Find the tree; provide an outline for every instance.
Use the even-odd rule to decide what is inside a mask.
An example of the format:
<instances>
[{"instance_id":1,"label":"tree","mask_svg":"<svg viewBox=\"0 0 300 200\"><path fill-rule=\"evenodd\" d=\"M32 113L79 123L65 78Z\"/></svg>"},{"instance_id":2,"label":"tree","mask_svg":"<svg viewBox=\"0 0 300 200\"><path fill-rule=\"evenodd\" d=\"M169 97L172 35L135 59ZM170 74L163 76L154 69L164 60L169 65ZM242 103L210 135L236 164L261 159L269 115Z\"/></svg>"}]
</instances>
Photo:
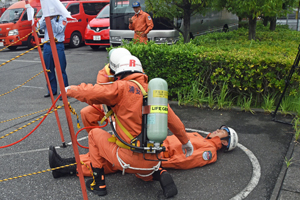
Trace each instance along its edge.
<instances>
[{"instance_id":1,"label":"tree","mask_svg":"<svg viewBox=\"0 0 300 200\"><path fill-rule=\"evenodd\" d=\"M294 5L295 1L300 1L298 0L218 0L219 4L224 5L224 3L227 9L233 13L237 14L238 16L247 14L246 15L249 20L249 32L248 36L249 40L255 40L256 28L257 17L263 14L263 15L273 19L272 20L271 25L273 29L275 29L276 21L276 15L283 12L283 5Z\"/></svg>"},{"instance_id":2,"label":"tree","mask_svg":"<svg viewBox=\"0 0 300 200\"><path fill-rule=\"evenodd\" d=\"M279 17L287 15L287 13L291 13L293 12L293 8L295 8L296 4L298 4L297 0L285 0L282 5L282 9L281 10L279 6L278 8L278 12L276 13L271 13L268 15L262 15L263 22L264 26L267 26L269 21L270 23L269 29L272 31L274 31L276 27L276 23L277 17Z\"/></svg>"},{"instance_id":3,"label":"tree","mask_svg":"<svg viewBox=\"0 0 300 200\"><path fill-rule=\"evenodd\" d=\"M162 17L167 18L169 22L168 25L169 26L178 30L183 36L185 44L186 42L187 44L190 40L190 22L191 16L196 15L194 14L200 13L204 15L208 10L207 8L211 2L212 1L206 0L146 0L145 2L146 6L146 10L153 13L153 17ZM174 19L180 19L182 18L183 20L184 27L182 31L179 27L174 24Z\"/></svg>"}]
</instances>

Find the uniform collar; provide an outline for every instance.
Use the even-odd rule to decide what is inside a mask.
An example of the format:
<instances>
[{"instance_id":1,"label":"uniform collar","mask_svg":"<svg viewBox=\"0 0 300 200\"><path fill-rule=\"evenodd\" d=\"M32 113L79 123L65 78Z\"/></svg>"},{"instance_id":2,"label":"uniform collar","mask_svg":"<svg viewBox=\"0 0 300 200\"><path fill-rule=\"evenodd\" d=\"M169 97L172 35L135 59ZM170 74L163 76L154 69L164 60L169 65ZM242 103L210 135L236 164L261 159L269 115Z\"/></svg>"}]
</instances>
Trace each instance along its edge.
<instances>
[{"instance_id":1,"label":"uniform collar","mask_svg":"<svg viewBox=\"0 0 300 200\"><path fill-rule=\"evenodd\" d=\"M140 12L137 14L135 14L136 16L141 15L144 13L141 9Z\"/></svg>"},{"instance_id":2,"label":"uniform collar","mask_svg":"<svg viewBox=\"0 0 300 200\"><path fill-rule=\"evenodd\" d=\"M148 76L142 73L134 73L128 76L121 80L127 80L125 81L131 80L135 80L140 83L143 87L143 88L147 90L148 86Z\"/></svg>"}]
</instances>

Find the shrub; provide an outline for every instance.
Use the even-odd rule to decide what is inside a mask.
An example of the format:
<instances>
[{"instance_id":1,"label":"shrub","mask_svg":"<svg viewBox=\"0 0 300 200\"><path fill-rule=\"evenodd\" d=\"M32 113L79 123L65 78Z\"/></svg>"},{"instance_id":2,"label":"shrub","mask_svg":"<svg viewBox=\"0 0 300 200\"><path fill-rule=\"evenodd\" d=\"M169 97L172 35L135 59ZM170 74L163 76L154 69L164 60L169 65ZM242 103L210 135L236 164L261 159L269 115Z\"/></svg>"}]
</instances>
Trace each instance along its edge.
<instances>
[{"instance_id":1,"label":"shrub","mask_svg":"<svg viewBox=\"0 0 300 200\"><path fill-rule=\"evenodd\" d=\"M248 96L252 96L255 103L260 104L264 96L275 93L281 94L285 86L285 82L286 78L289 73L297 54L300 36L299 32L289 30L284 27L278 26L276 31L270 31L265 27L259 27L257 30L257 41L248 41L248 29L242 28L226 33L217 32L197 37L189 43L185 44L181 43L170 45L164 44L158 45L152 42L146 44L137 44L129 43L123 46L131 51L130 52L141 60L145 72L150 78L159 77L163 78L168 82L170 99L176 100L178 92L182 89L188 90L192 88L192 84L196 80L209 91L214 91L214 95L219 95L224 84L228 85L228 95L235 99L240 95ZM287 94L292 95L296 95L299 88L300 78L298 73L294 73L291 79Z\"/></svg>"}]
</instances>

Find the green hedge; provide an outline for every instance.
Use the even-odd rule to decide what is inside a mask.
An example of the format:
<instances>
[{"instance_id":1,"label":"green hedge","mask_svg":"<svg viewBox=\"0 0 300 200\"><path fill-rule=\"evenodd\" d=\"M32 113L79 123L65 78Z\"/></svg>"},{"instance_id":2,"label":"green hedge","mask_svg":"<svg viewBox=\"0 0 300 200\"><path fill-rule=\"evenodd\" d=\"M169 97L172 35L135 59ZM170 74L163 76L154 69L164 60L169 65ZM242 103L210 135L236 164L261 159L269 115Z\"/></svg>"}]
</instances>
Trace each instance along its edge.
<instances>
[{"instance_id":1,"label":"green hedge","mask_svg":"<svg viewBox=\"0 0 300 200\"><path fill-rule=\"evenodd\" d=\"M130 52L141 60L145 72L150 78L159 77L163 78L168 82L169 90L169 95L171 99L177 99L177 91L183 88L190 88L192 83L196 80L200 80L203 85L209 89L215 89L216 95L220 90L225 82L228 86L231 97L239 95L251 95L258 96L271 93L282 92L285 85L286 78L293 64L297 54L300 40L300 33L295 31L288 30L286 26L277 26L277 30L273 32L262 26L258 25L256 36L257 40L248 41L248 30L243 28L227 33L221 33L217 32L202 36L197 37L189 43L185 44L181 41L176 44L172 45L163 44L159 45L150 42L146 45L129 43L124 45ZM288 95L296 94L299 89L300 79L299 72L293 74L288 91Z\"/></svg>"}]
</instances>

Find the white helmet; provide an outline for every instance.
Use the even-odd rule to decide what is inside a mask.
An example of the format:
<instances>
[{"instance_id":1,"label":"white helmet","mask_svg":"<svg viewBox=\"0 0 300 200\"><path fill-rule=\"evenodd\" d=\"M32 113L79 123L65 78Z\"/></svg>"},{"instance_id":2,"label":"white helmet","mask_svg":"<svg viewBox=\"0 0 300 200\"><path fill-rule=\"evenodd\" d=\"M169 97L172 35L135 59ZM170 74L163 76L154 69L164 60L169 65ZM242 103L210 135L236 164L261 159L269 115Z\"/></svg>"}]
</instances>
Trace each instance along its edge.
<instances>
[{"instance_id":1,"label":"white helmet","mask_svg":"<svg viewBox=\"0 0 300 200\"><path fill-rule=\"evenodd\" d=\"M124 48L117 48L113 51L111 50L112 52L109 57L110 61L109 60L110 68L114 74L115 70L116 72L116 67L121 57L122 58L123 56L130 55L132 54L126 49Z\"/></svg>"},{"instance_id":2,"label":"white helmet","mask_svg":"<svg viewBox=\"0 0 300 200\"><path fill-rule=\"evenodd\" d=\"M228 145L226 147L226 151L231 151L236 148L236 147L238 143L238 136L235 130L231 128L224 125L223 125L219 128L222 129L223 129L227 131L228 133Z\"/></svg>"},{"instance_id":3,"label":"white helmet","mask_svg":"<svg viewBox=\"0 0 300 200\"><path fill-rule=\"evenodd\" d=\"M128 56L123 56L120 60L116 67L115 73L115 77L117 75L121 75L119 74L127 72L138 73L143 73L143 70L142 65L140 61L137 57L130 55L126 55Z\"/></svg>"},{"instance_id":4,"label":"white helmet","mask_svg":"<svg viewBox=\"0 0 300 200\"><path fill-rule=\"evenodd\" d=\"M108 61L110 61L110 58L113 51L117 49L114 48L110 50L108 54Z\"/></svg>"}]
</instances>

